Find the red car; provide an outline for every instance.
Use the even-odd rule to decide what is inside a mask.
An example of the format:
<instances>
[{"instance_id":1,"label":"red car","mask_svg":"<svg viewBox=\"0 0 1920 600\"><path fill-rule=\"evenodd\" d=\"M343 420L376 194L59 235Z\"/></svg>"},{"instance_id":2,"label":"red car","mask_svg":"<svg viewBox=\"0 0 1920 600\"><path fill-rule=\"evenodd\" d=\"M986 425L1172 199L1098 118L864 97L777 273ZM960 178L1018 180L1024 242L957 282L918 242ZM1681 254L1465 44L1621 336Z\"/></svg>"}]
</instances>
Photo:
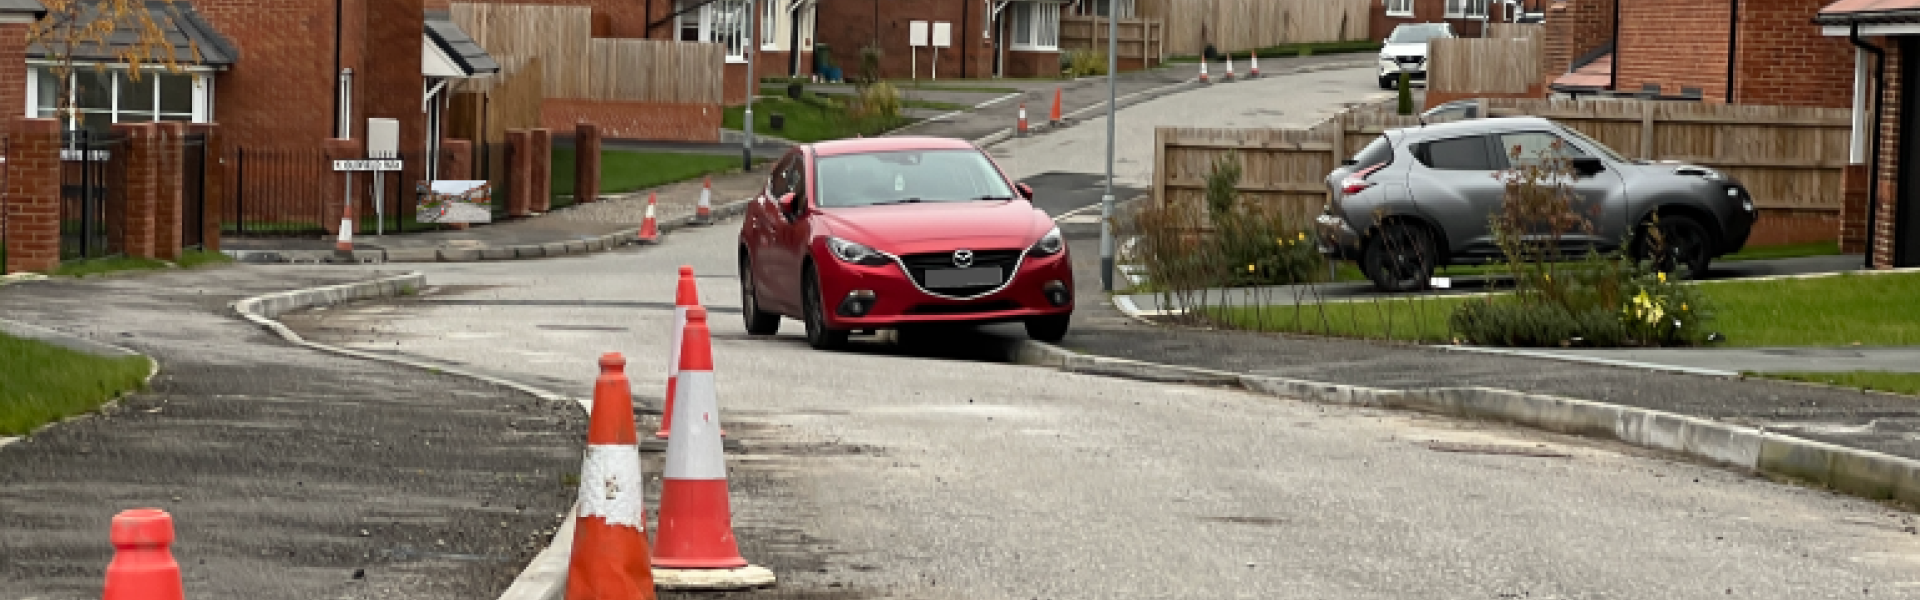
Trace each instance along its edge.
<instances>
[{"instance_id":1,"label":"red car","mask_svg":"<svg viewBox=\"0 0 1920 600\"><path fill-rule=\"evenodd\" d=\"M1032 188L1012 182L982 149L965 141L936 138L862 138L797 146L774 164L766 187L747 210L739 236L739 272L746 329L755 336L776 334L782 315L804 322L809 345L823 350L844 344L851 333L943 323L1023 322L1030 337L1054 343L1066 335L1073 308L1073 274L1067 246L1055 222L1031 203Z\"/></svg>"}]
</instances>

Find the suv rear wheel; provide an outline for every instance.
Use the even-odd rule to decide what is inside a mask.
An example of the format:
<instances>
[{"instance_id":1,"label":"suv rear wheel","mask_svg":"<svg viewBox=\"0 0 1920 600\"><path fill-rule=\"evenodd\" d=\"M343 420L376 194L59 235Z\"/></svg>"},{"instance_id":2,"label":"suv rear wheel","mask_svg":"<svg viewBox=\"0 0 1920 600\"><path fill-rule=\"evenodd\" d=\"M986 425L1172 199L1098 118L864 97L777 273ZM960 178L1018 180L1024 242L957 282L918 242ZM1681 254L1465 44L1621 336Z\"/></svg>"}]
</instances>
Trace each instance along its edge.
<instances>
[{"instance_id":1,"label":"suv rear wheel","mask_svg":"<svg viewBox=\"0 0 1920 600\"><path fill-rule=\"evenodd\" d=\"M1421 290L1428 286L1438 263L1438 255L1432 235L1423 227L1401 221L1385 223L1368 240L1360 261L1360 269L1381 291L1402 292Z\"/></svg>"},{"instance_id":2,"label":"suv rear wheel","mask_svg":"<svg viewBox=\"0 0 1920 600\"><path fill-rule=\"evenodd\" d=\"M1397 89L1397 77L1383 75L1379 77L1379 85L1381 89L1386 90Z\"/></svg>"},{"instance_id":3,"label":"suv rear wheel","mask_svg":"<svg viewBox=\"0 0 1920 600\"><path fill-rule=\"evenodd\" d=\"M1712 235L1701 223L1690 217L1679 215L1663 215L1658 218L1658 226L1662 238L1656 255L1646 230L1654 224L1650 221L1643 224L1641 233L1635 237L1633 255L1640 260L1651 260L1656 271L1675 274L1681 266L1686 268L1685 279L1702 279L1708 271L1711 260Z\"/></svg>"}]
</instances>

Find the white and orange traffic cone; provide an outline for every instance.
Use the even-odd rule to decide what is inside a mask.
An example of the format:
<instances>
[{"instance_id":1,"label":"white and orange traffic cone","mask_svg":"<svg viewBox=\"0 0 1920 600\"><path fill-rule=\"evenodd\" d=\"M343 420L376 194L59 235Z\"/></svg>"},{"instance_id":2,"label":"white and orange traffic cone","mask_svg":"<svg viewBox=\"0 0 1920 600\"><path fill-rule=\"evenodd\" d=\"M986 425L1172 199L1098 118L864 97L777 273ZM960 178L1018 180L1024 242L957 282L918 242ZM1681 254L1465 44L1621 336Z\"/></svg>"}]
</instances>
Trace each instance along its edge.
<instances>
[{"instance_id":1,"label":"white and orange traffic cone","mask_svg":"<svg viewBox=\"0 0 1920 600\"><path fill-rule=\"evenodd\" d=\"M1049 126L1059 127L1063 122L1062 107L1062 98L1063 92L1062 88L1056 88L1056 95L1053 102L1050 115Z\"/></svg>"},{"instance_id":2,"label":"white and orange traffic cone","mask_svg":"<svg viewBox=\"0 0 1920 600\"><path fill-rule=\"evenodd\" d=\"M335 254L337 258L350 262L354 261L353 230L357 216L357 203L350 200L344 206L336 241Z\"/></svg>"},{"instance_id":3,"label":"white and orange traffic cone","mask_svg":"<svg viewBox=\"0 0 1920 600\"><path fill-rule=\"evenodd\" d=\"M1251 52L1250 57L1251 64L1250 67L1249 78L1257 78L1260 76L1257 53L1257 50Z\"/></svg>"},{"instance_id":4,"label":"white and orange traffic cone","mask_svg":"<svg viewBox=\"0 0 1920 600\"><path fill-rule=\"evenodd\" d=\"M1204 56L1200 62L1200 70L1199 79L1200 83L1205 84L1211 83L1209 78L1208 69L1208 65Z\"/></svg>"},{"instance_id":5,"label":"white and orange traffic cone","mask_svg":"<svg viewBox=\"0 0 1920 600\"><path fill-rule=\"evenodd\" d=\"M669 439L674 410L684 334L686 328L688 311L699 305L696 282L693 268L687 264L680 267L675 296L674 323L671 333L668 385L665 397L660 427L654 436L660 439Z\"/></svg>"},{"instance_id":6,"label":"white and orange traffic cone","mask_svg":"<svg viewBox=\"0 0 1920 600\"><path fill-rule=\"evenodd\" d=\"M696 211L696 222L703 225L711 224L713 220L711 209L711 197L712 193L711 184L711 176L709 175L704 179L703 187Z\"/></svg>"},{"instance_id":7,"label":"white and orange traffic cone","mask_svg":"<svg viewBox=\"0 0 1920 600\"><path fill-rule=\"evenodd\" d=\"M1223 81L1227 82L1231 82L1235 80L1235 75L1232 58L1230 54L1227 54L1225 61L1225 69Z\"/></svg>"},{"instance_id":8,"label":"white and orange traffic cone","mask_svg":"<svg viewBox=\"0 0 1920 600\"><path fill-rule=\"evenodd\" d=\"M1023 102L1019 105L1017 123L1017 136L1022 137L1028 136L1029 128L1025 102Z\"/></svg>"},{"instance_id":9,"label":"white and orange traffic cone","mask_svg":"<svg viewBox=\"0 0 1920 600\"><path fill-rule=\"evenodd\" d=\"M577 500L574 537L565 589L566 600L648 600L656 596L645 524L643 479L625 360L619 353L607 353L599 359L601 371L596 383Z\"/></svg>"},{"instance_id":10,"label":"white and orange traffic cone","mask_svg":"<svg viewBox=\"0 0 1920 600\"><path fill-rule=\"evenodd\" d=\"M111 523L110 540L116 551L106 570L103 600L183 600L183 585L180 569L169 549L175 538L172 520L169 514L161 510L148 508L127 510L115 515Z\"/></svg>"},{"instance_id":11,"label":"white and orange traffic cone","mask_svg":"<svg viewBox=\"0 0 1920 600\"><path fill-rule=\"evenodd\" d=\"M639 242L649 244L658 243L659 234L656 213L657 192L651 192L649 197L645 212L643 223L638 233L637 238Z\"/></svg>"},{"instance_id":12,"label":"white and orange traffic cone","mask_svg":"<svg viewBox=\"0 0 1920 600\"><path fill-rule=\"evenodd\" d=\"M681 345L680 380L674 405L678 431L668 440L658 518L659 524L652 562L657 583L668 590L693 585L707 589L736 589L773 584L774 574L765 568L750 565L739 552L731 524L731 513L707 310L697 306L688 310L684 340Z\"/></svg>"}]
</instances>

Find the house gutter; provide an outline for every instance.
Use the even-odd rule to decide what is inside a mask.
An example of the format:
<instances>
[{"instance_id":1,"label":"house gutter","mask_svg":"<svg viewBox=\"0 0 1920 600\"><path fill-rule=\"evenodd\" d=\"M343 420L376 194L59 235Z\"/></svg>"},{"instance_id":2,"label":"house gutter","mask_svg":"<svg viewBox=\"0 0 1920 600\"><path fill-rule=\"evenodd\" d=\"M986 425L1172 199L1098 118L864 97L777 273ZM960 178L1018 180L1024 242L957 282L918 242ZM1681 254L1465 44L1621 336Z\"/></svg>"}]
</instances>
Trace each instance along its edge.
<instances>
[{"instance_id":1,"label":"house gutter","mask_svg":"<svg viewBox=\"0 0 1920 600\"><path fill-rule=\"evenodd\" d=\"M332 113L338 121L342 112L341 102L344 92L341 88L341 81L339 77L342 68L343 18L343 0L336 0L335 52L333 73L336 83ZM342 138L351 137L345 132L339 132ZM336 129L340 128L336 125Z\"/></svg>"},{"instance_id":2,"label":"house gutter","mask_svg":"<svg viewBox=\"0 0 1920 600\"><path fill-rule=\"evenodd\" d=\"M1737 52L1737 38L1739 27L1740 0L1730 0L1729 36L1728 41L1726 103L1731 104L1735 102L1735 83Z\"/></svg>"},{"instance_id":3,"label":"house gutter","mask_svg":"<svg viewBox=\"0 0 1920 600\"><path fill-rule=\"evenodd\" d=\"M1849 40L1855 47L1874 55L1876 63L1872 94L1874 103L1873 121L1868 139L1870 145L1869 180L1867 190L1867 207L1865 269L1874 269L1874 246L1876 234L1876 220L1878 200L1878 184L1880 176L1882 153L1880 138L1884 115L1884 94L1886 70L1886 55L1884 49L1867 42L1859 37L1859 22L1855 21L1850 25ZM1857 107L1860 101L1856 99Z\"/></svg>"}]
</instances>

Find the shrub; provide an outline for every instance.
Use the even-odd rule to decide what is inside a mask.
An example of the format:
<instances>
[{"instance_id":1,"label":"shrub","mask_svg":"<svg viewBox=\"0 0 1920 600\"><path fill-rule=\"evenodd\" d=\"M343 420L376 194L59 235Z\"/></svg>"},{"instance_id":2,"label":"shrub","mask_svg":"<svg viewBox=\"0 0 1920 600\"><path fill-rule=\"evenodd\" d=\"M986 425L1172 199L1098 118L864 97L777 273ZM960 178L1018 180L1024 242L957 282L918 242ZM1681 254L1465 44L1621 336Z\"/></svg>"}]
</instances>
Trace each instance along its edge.
<instances>
[{"instance_id":1,"label":"shrub","mask_svg":"<svg viewBox=\"0 0 1920 600\"><path fill-rule=\"evenodd\" d=\"M1067 65L1065 69L1065 75L1071 78L1107 75L1108 71L1108 58L1104 52L1087 49L1076 49L1067 54L1065 58Z\"/></svg>"},{"instance_id":2,"label":"shrub","mask_svg":"<svg viewBox=\"0 0 1920 600\"><path fill-rule=\"evenodd\" d=\"M1241 202L1237 189L1242 171L1237 154L1229 153L1215 161L1207 177L1206 207L1153 203L1133 213L1130 223L1115 226L1140 235L1132 257L1144 270L1152 286L1165 297L1179 296L1184 305L1201 289L1258 285L1282 285L1316 281L1326 265L1310 236L1297 219L1283 208Z\"/></svg>"},{"instance_id":3,"label":"shrub","mask_svg":"<svg viewBox=\"0 0 1920 600\"><path fill-rule=\"evenodd\" d=\"M1398 102L1397 111L1399 115L1406 116L1414 115L1414 103L1411 90L1410 74L1403 72L1399 74L1397 86L1398 96Z\"/></svg>"}]
</instances>

